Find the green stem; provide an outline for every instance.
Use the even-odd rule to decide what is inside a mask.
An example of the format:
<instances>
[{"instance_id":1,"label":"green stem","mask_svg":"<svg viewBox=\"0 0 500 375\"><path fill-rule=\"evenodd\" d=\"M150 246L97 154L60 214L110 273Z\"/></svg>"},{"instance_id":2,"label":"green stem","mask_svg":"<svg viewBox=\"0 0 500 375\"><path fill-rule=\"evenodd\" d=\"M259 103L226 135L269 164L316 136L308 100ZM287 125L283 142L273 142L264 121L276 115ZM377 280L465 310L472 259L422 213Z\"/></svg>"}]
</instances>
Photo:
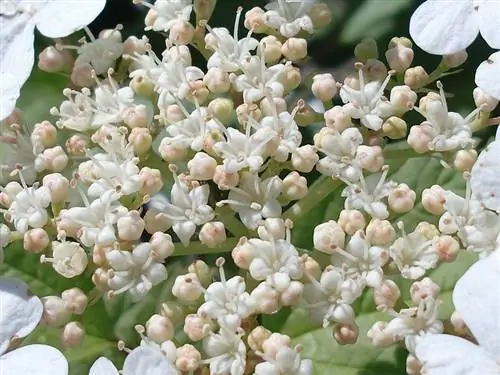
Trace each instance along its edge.
<instances>
[{"instance_id":1,"label":"green stem","mask_svg":"<svg viewBox=\"0 0 500 375\"><path fill-rule=\"evenodd\" d=\"M209 254L224 253L231 252L239 241L239 237L232 237L228 238L222 243L213 248L209 248L204 244L198 241L191 241L189 246L185 247L177 243L176 249L173 255L174 256L199 255Z\"/></svg>"},{"instance_id":2,"label":"green stem","mask_svg":"<svg viewBox=\"0 0 500 375\"><path fill-rule=\"evenodd\" d=\"M322 176L311 186L307 195L292 206L282 215L284 219L296 220L302 217L308 213L336 189L341 185L341 181L335 180L327 176Z\"/></svg>"},{"instance_id":3,"label":"green stem","mask_svg":"<svg viewBox=\"0 0 500 375\"><path fill-rule=\"evenodd\" d=\"M418 153L414 150L405 142L399 142L388 147L384 148L383 153L384 159L408 159L412 158L423 157L427 155Z\"/></svg>"},{"instance_id":4,"label":"green stem","mask_svg":"<svg viewBox=\"0 0 500 375\"><path fill-rule=\"evenodd\" d=\"M225 227L236 237L240 237L249 234L249 230L235 217L235 212L226 206L216 208L216 214L219 220L224 223Z\"/></svg>"}]
</instances>

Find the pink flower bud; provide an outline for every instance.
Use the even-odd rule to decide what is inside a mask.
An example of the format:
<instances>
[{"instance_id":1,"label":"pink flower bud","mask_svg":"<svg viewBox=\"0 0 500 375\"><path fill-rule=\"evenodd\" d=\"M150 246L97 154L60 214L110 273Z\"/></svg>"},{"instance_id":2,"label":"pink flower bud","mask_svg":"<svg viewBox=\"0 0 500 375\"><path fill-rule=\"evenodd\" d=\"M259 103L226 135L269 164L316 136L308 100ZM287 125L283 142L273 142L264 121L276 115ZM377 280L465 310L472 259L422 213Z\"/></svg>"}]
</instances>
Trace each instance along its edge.
<instances>
[{"instance_id":1,"label":"pink flower bud","mask_svg":"<svg viewBox=\"0 0 500 375\"><path fill-rule=\"evenodd\" d=\"M363 213L357 210L342 210L339 215L338 223L346 234L351 235L351 236L360 230L364 230L366 224L365 219Z\"/></svg>"},{"instance_id":2,"label":"pink flower bud","mask_svg":"<svg viewBox=\"0 0 500 375\"><path fill-rule=\"evenodd\" d=\"M108 283L109 279L109 275L108 270L101 267L95 270L93 274L91 279L93 283L99 291L103 292L107 292L109 289Z\"/></svg>"},{"instance_id":3,"label":"pink flower bud","mask_svg":"<svg viewBox=\"0 0 500 375\"><path fill-rule=\"evenodd\" d=\"M155 314L150 317L146 323L146 336L157 343L161 343L165 341L171 340L174 336L174 327L170 319L164 316L157 314Z\"/></svg>"},{"instance_id":4,"label":"pink flower bud","mask_svg":"<svg viewBox=\"0 0 500 375\"><path fill-rule=\"evenodd\" d=\"M422 373L422 364L414 355L410 354L408 354L406 361L406 371L408 375L421 375Z\"/></svg>"},{"instance_id":5,"label":"pink flower bud","mask_svg":"<svg viewBox=\"0 0 500 375\"><path fill-rule=\"evenodd\" d=\"M161 173L158 169L152 169L148 167L143 167L139 173L139 178L141 187L140 188L140 194L152 196L162 190L163 185L163 181Z\"/></svg>"},{"instance_id":6,"label":"pink flower bud","mask_svg":"<svg viewBox=\"0 0 500 375\"><path fill-rule=\"evenodd\" d=\"M200 229L199 238L202 243L206 245L210 248L214 248L218 245L226 241L227 238L224 224L219 221L214 222L209 222L204 224Z\"/></svg>"},{"instance_id":7,"label":"pink flower bud","mask_svg":"<svg viewBox=\"0 0 500 375\"><path fill-rule=\"evenodd\" d=\"M359 163L362 168L370 172L377 172L381 169L384 164L384 159L382 149L380 146L370 146L360 145L357 149L356 159Z\"/></svg>"},{"instance_id":8,"label":"pink flower bud","mask_svg":"<svg viewBox=\"0 0 500 375\"><path fill-rule=\"evenodd\" d=\"M401 44L400 44L388 49L385 54L386 58L391 69L395 70L397 72L403 72L411 66L414 57L414 53L413 49Z\"/></svg>"},{"instance_id":9,"label":"pink flower bud","mask_svg":"<svg viewBox=\"0 0 500 375\"><path fill-rule=\"evenodd\" d=\"M150 129L137 127L132 129L128 137L129 143L133 145L135 153L138 155L144 155L148 153L151 147L153 140L149 130Z\"/></svg>"},{"instance_id":10,"label":"pink flower bud","mask_svg":"<svg viewBox=\"0 0 500 375\"><path fill-rule=\"evenodd\" d=\"M247 239L243 237L240 240L237 245L232 251L231 255L236 265L240 268L245 269L249 269L250 265L254 258L254 254L253 253L252 248L248 243Z\"/></svg>"},{"instance_id":11,"label":"pink flower bud","mask_svg":"<svg viewBox=\"0 0 500 375\"><path fill-rule=\"evenodd\" d=\"M75 64L72 71L71 76L71 82L77 86L82 87L93 87L96 83L93 77L93 73L94 69L90 64Z\"/></svg>"},{"instance_id":12,"label":"pink flower bud","mask_svg":"<svg viewBox=\"0 0 500 375\"><path fill-rule=\"evenodd\" d=\"M474 89L473 94L475 105L479 108L486 112L492 112L497 106L499 102L500 101L485 92L480 88L478 87Z\"/></svg>"},{"instance_id":13,"label":"pink flower bud","mask_svg":"<svg viewBox=\"0 0 500 375\"><path fill-rule=\"evenodd\" d=\"M324 102L331 101L337 93L338 89L336 81L330 73L326 73L324 74L317 74L313 76L313 80L311 90L314 96L318 99Z\"/></svg>"},{"instance_id":14,"label":"pink flower bud","mask_svg":"<svg viewBox=\"0 0 500 375\"><path fill-rule=\"evenodd\" d=\"M148 125L149 119L147 108L145 105L139 104L126 108L122 114L122 118L125 124L130 128L143 128Z\"/></svg>"},{"instance_id":15,"label":"pink flower bud","mask_svg":"<svg viewBox=\"0 0 500 375\"><path fill-rule=\"evenodd\" d=\"M138 211L129 211L123 216L118 219L117 223L118 235L122 241L135 241L140 239L144 230L145 226L145 222L141 217Z\"/></svg>"},{"instance_id":16,"label":"pink flower bud","mask_svg":"<svg viewBox=\"0 0 500 375\"><path fill-rule=\"evenodd\" d=\"M220 94L229 91L230 86L230 82L228 73L223 71L219 68L213 67L208 70L203 79L204 83L210 91L216 94Z\"/></svg>"},{"instance_id":17,"label":"pink flower bud","mask_svg":"<svg viewBox=\"0 0 500 375\"><path fill-rule=\"evenodd\" d=\"M251 296L257 301L257 307L258 311L264 314L272 314L278 311L280 307L280 303L279 302L280 298L280 294L273 288L269 286L264 282L262 282L251 292Z\"/></svg>"},{"instance_id":18,"label":"pink flower bud","mask_svg":"<svg viewBox=\"0 0 500 375\"><path fill-rule=\"evenodd\" d=\"M181 371L187 373L191 373L195 371L201 364L201 354L194 346L189 344L186 344L176 349L176 357L175 366Z\"/></svg>"},{"instance_id":19,"label":"pink flower bud","mask_svg":"<svg viewBox=\"0 0 500 375\"><path fill-rule=\"evenodd\" d=\"M124 50L124 55L127 55L142 54L146 53L148 40L145 36L140 39L135 36L131 35L133 36L130 36L125 40L123 44Z\"/></svg>"},{"instance_id":20,"label":"pink flower bud","mask_svg":"<svg viewBox=\"0 0 500 375\"><path fill-rule=\"evenodd\" d=\"M289 200L297 200L302 198L306 196L308 192L307 179L299 174L298 172L292 170L283 180L283 189L282 193L285 198Z\"/></svg>"},{"instance_id":21,"label":"pink flower bud","mask_svg":"<svg viewBox=\"0 0 500 375\"><path fill-rule=\"evenodd\" d=\"M325 124L327 127L335 129L341 132L348 128L352 126L351 116L345 111L343 107L339 106L335 106L324 113Z\"/></svg>"},{"instance_id":22,"label":"pink flower bud","mask_svg":"<svg viewBox=\"0 0 500 375\"><path fill-rule=\"evenodd\" d=\"M66 306L64 302L60 297L56 296L48 296L41 298L41 300L44 308L42 317L41 322L51 327L61 327L69 322L71 316L71 312L67 310Z\"/></svg>"},{"instance_id":23,"label":"pink flower bud","mask_svg":"<svg viewBox=\"0 0 500 375\"><path fill-rule=\"evenodd\" d=\"M177 148L169 143L169 140L165 137L160 143L158 150L162 159L168 162L173 162L183 160L187 154L187 150L183 148Z\"/></svg>"},{"instance_id":24,"label":"pink flower bud","mask_svg":"<svg viewBox=\"0 0 500 375\"><path fill-rule=\"evenodd\" d=\"M412 109L415 104L417 100L417 94L408 86L403 85L401 86L396 86L391 89L390 99L390 103L396 114L400 116Z\"/></svg>"},{"instance_id":25,"label":"pink flower bud","mask_svg":"<svg viewBox=\"0 0 500 375\"><path fill-rule=\"evenodd\" d=\"M86 308L88 303L88 299L84 292L78 288L74 288L68 289L62 292L61 296L67 310L74 314L79 315L83 314Z\"/></svg>"},{"instance_id":26,"label":"pink flower bud","mask_svg":"<svg viewBox=\"0 0 500 375\"><path fill-rule=\"evenodd\" d=\"M385 220L376 219L372 219L368 225L366 229L366 237L371 244L381 246L388 245L392 243L395 237L395 231L393 227L389 221Z\"/></svg>"},{"instance_id":27,"label":"pink flower bud","mask_svg":"<svg viewBox=\"0 0 500 375\"><path fill-rule=\"evenodd\" d=\"M268 27L266 24L266 16L264 10L258 7L255 7L245 13L244 25L248 30L252 30L256 33L261 33L265 31Z\"/></svg>"},{"instance_id":28,"label":"pink flower bud","mask_svg":"<svg viewBox=\"0 0 500 375\"><path fill-rule=\"evenodd\" d=\"M441 215L444 211L444 205L446 201L445 196L445 191L440 185L434 185L429 188L423 190L421 202L425 210L434 215Z\"/></svg>"},{"instance_id":29,"label":"pink flower bud","mask_svg":"<svg viewBox=\"0 0 500 375\"><path fill-rule=\"evenodd\" d=\"M476 150L471 149L469 150L459 150L456 154L454 159L453 164L456 169L461 172L470 172L477 159L478 155Z\"/></svg>"},{"instance_id":30,"label":"pink flower bud","mask_svg":"<svg viewBox=\"0 0 500 375\"><path fill-rule=\"evenodd\" d=\"M272 333L262 344L263 353L267 356L272 359L276 359L276 355L283 347L287 347L290 345L291 341L290 337L286 335L278 333Z\"/></svg>"},{"instance_id":31,"label":"pink flower bud","mask_svg":"<svg viewBox=\"0 0 500 375\"><path fill-rule=\"evenodd\" d=\"M59 72L65 70L69 62L71 62L71 58L68 59L68 56L65 56L65 50L60 50L53 46L48 46L39 54L38 61L38 65L39 69L46 72L53 73Z\"/></svg>"},{"instance_id":32,"label":"pink flower bud","mask_svg":"<svg viewBox=\"0 0 500 375\"><path fill-rule=\"evenodd\" d=\"M24 233L23 242L23 246L26 251L33 253L40 253L44 249L50 244L50 239L47 233L44 229L40 228L34 228L36 229L31 229Z\"/></svg>"},{"instance_id":33,"label":"pink flower bud","mask_svg":"<svg viewBox=\"0 0 500 375\"><path fill-rule=\"evenodd\" d=\"M275 112L279 114L279 113L287 111L287 105L286 101L282 98L278 97L273 97L271 102L268 98L264 98L260 101L259 106L261 110L262 115L265 116L274 116Z\"/></svg>"},{"instance_id":34,"label":"pink flower bud","mask_svg":"<svg viewBox=\"0 0 500 375\"><path fill-rule=\"evenodd\" d=\"M388 309L392 309L400 297L401 293L399 288L395 282L391 280L384 280L379 287L374 290L374 301L377 306L377 308L384 311Z\"/></svg>"},{"instance_id":35,"label":"pink flower bud","mask_svg":"<svg viewBox=\"0 0 500 375\"><path fill-rule=\"evenodd\" d=\"M66 141L65 145L67 150L70 155L75 156L81 156L85 155L85 151L87 148L87 141L80 135L74 135L69 138Z\"/></svg>"},{"instance_id":36,"label":"pink flower bud","mask_svg":"<svg viewBox=\"0 0 500 375\"><path fill-rule=\"evenodd\" d=\"M42 181L43 185L49 189L51 196L51 201L54 203L58 203L63 202L67 199L69 190L69 183L68 179L59 173L52 173L44 176Z\"/></svg>"},{"instance_id":37,"label":"pink flower bud","mask_svg":"<svg viewBox=\"0 0 500 375\"><path fill-rule=\"evenodd\" d=\"M396 213L402 213L409 212L414 206L416 198L416 193L408 187L410 186L404 184L400 184L389 193L388 200L389 207Z\"/></svg>"},{"instance_id":38,"label":"pink flower bud","mask_svg":"<svg viewBox=\"0 0 500 375\"><path fill-rule=\"evenodd\" d=\"M291 281L289 286L281 295L281 303L285 306L292 306L297 305L301 301L303 293L304 286L301 282L297 281Z\"/></svg>"},{"instance_id":39,"label":"pink flower bud","mask_svg":"<svg viewBox=\"0 0 500 375\"><path fill-rule=\"evenodd\" d=\"M239 182L239 174L235 172L236 173L231 173L226 171L223 165L218 165L215 169L213 177L213 181L218 185L219 189L223 190L227 190L237 186Z\"/></svg>"},{"instance_id":40,"label":"pink flower bud","mask_svg":"<svg viewBox=\"0 0 500 375\"><path fill-rule=\"evenodd\" d=\"M424 153L429 151L429 145L433 138L428 134L426 127L423 125L415 125L410 128L410 132L407 139L408 144L418 153Z\"/></svg>"},{"instance_id":41,"label":"pink flower bud","mask_svg":"<svg viewBox=\"0 0 500 375\"><path fill-rule=\"evenodd\" d=\"M312 145L305 145L296 149L292 154L291 160L293 166L295 170L306 173L311 172L315 165L318 161L319 157L315 149Z\"/></svg>"},{"instance_id":42,"label":"pink flower bud","mask_svg":"<svg viewBox=\"0 0 500 375\"><path fill-rule=\"evenodd\" d=\"M191 160L187 164L190 174L194 179L203 181L204 180L212 180L217 166L217 162L214 158L203 152L197 152Z\"/></svg>"},{"instance_id":43,"label":"pink flower bud","mask_svg":"<svg viewBox=\"0 0 500 375\"><path fill-rule=\"evenodd\" d=\"M382 348L386 348L392 345L396 342L395 338L390 334L385 331L385 329L387 326L387 322L377 321L368 331L367 336L372 342L375 347Z\"/></svg>"},{"instance_id":44,"label":"pink flower bud","mask_svg":"<svg viewBox=\"0 0 500 375\"><path fill-rule=\"evenodd\" d=\"M85 332L82 324L78 322L68 322L64 327L61 334L61 341L65 348L74 348L78 347L83 343L85 336Z\"/></svg>"},{"instance_id":45,"label":"pink flower bud","mask_svg":"<svg viewBox=\"0 0 500 375\"><path fill-rule=\"evenodd\" d=\"M151 248L152 254L153 259L158 262L162 262L168 257L172 255L174 251L174 245L172 239L170 235L162 232L163 231L159 231L153 233L150 239Z\"/></svg>"},{"instance_id":46,"label":"pink flower bud","mask_svg":"<svg viewBox=\"0 0 500 375\"><path fill-rule=\"evenodd\" d=\"M313 237L314 247L318 250L327 254L333 254L338 249L343 249L345 242L345 234L341 226L336 222L332 220L315 226Z\"/></svg>"},{"instance_id":47,"label":"pink flower bud","mask_svg":"<svg viewBox=\"0 0 500 375\"><path fill-rule=\"evenodd\" d=\"M451 314L450 321L455 331L458 335L466 335L470 332L465 322L460 314L456 311L455 311Z\"/></svg>"},{"instance_id":48,"label":"pink flower bud","mask_svg":"<svg viewBox=\"0 0 500 375\"><path fill-rule=\"evenodd\" d=\"M44 163L45 169L47 169L56 172L60 172L65 169L68 164L69 160L68 156L66 154L61 146L56 146L54 147L45 149L42 154L42 158Z\"/></svg>"},{"instance_id":49,"label":"pink flower bud","mask_svg":"<svg viewBox=\"0 0 500 375\"><path fill-rule=\"evenodd\" d=\"M441 235L443 236L436 237L433 241L433 247L439 256L440 260L447 262L451 262L455 260L460 250L460 245L456 239L448 235Z\"/></svg>"},{"instance_id":50,"label":"pink flower bud","mask_svg":"<svg viewBox=\"0 0 500 375\"><path fill-rule=\"evenodd\" d=\"M184 332L186 333L190 340L195 341L199 341L206 337L211 330L212 324L209 319L196 314L190 314L185 317L184 328Z\"/></svg>"},{"instance_id":51,"label":"pink flower bud","mask_svg":"<svg viewBox=\"0 0 500 375\"><path fill-rule=\"evenodd\" d=\"M190 23L180 19L178 19L173 25L170 29L169 38L171 42L175 45L186 45L190 43L194 36L195 31L193 25Z\"/></svg>"},{"instance_id":52,"label":"pink flower bud","mask_svg":"<svg viewBox=\"0 0 500 375\"><path fill-rule=\"evenodd\" d=\"M334 337L339 345L348 345L355 344L357 341L359 333L359 330L356 324L336 324L334 330Z\"/></svg>"},{"instance_id":53,"label":"pink flower bud","mask_svg":"<svg viewBox=\"0 0 500 375\"><path fill-rule=\"evenodd\" d=\"M35 124L33 130L30 137L33 144L40 144L44 148L51 147L55 145L57 141L57 128L48 121L43 121L43 122Z\"/></svg>"},{"instance_id":54,"label":"pink flower bud","mask_svg":"<svg viewBox=\"0 0 500 375\"><path fill-rule=\"evenodd\" d=\"M421 301L430 298L436 300L440 292L440 287L429 278L425 277L424 279L415 282L411 285L410 290L410 295L413 302L418 305Z\"/></svg>"}]
</instances>

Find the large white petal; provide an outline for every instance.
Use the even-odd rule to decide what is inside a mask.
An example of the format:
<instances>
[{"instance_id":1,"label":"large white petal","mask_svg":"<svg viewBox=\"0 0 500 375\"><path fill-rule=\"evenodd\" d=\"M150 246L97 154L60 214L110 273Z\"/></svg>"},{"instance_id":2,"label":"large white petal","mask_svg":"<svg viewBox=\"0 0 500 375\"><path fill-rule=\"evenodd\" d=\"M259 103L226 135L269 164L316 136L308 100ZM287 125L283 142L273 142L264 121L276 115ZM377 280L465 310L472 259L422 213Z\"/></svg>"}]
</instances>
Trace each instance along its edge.
<instances>
[{"instance_id":1,"label":"large white petal","mask_svg":"<svg viewBox=\"0 0 500 375\"><path fill-rule=\"evenodd\" d=\"M476 84L487 93L497 99L500 99L500 52L496 52L491 55L487 60L480 64L476 72L475 81Z\"/></svg>"},{"instance_id":2,"label":"large white petal","mask_svg":"<svg viewBox=\"0 0 500 375\"><path fill-rule=\"evenodd\" d=\"M474 9L473 0L467 0L452 1L448 0L426 0L413 14L410 21L410 34L416 44L426 52L439 55L451 54L465 49L474 41L478 34L479 30L478 15Z\"/></svg>"},{"instance_id":3,"label":"large white petal","mask_svg":"<svg viewBox=\"0 0 500 375\"><path fill-rule=\"evenodd\" d=\"M20 280L4 278L0 280L0 355L4 353L13 337L24 337L31 333L40 321L43 311L43 305L39 298L35 296L29 296L26 284Z\"/></svg>"},{"instance_id":4,"label":"large white petal","mask_svg":"<svg viewBox=\"0 0 500 375\"><path fill-rule=\"evenodd\" d=\"M89 374L90 375L119 375L118 371L112 362L108 359L104 357L99 357L94 363L90 369Z\"/></svg>"},{"instance_id":5,"label":"large white petal","mask_svg":"<svg viewBox=\"0 0 500 375\"><path fill-rule=\"evenodd\" d=\"M35 19L36 24L40 32L47 37L55 38L67 36L89 24L99 15L105 6L106 0L48 0L46 5L37 12Z\"/></svg>"},{"instance_id":6,"label":"large white petal","mask_svg":"<svg viewBox=\"0 0 500 375\"><path fill-rule=\"evenodd\" d=\"M145 374L150 375L173 375L177 373L166 357L162 354L160 350L144 346L139 346L132 351L127 357L124 363L123 371L123 375L141 375Z\"/></svg>"},{"instance_id":7,"label":"large white petal","mask_svg":"<svg viewBox=\"0 0 500 375\"><path fill-rule=\"evenodd\" d=\"M16 104L17 100L20 95L20 90L22 85L16 76L12 74L8 73L0 73L0 121L4 119L8 116L14 111Z\"/></svg>"},{"instance_id":8,"label":"large white petal","mask_svg":"<svg viewBox=\"0 0 500 375\"><path fill-rule=\"evenodd\" d=\"M500 211L500 163L498 162L500 157L500 140L496 140L488 145L480 154L471 171L471 175L470 182L473 195L486 207L493 210Z\"/></svg>"},{"instance_id":9,"label":"large white petal","mask_svg":"<svg viewBox=\"0 0 500 375\"><path fill-rule=\"evenodd\" d=\"M491 47L496 49L500 49L500 35L499 31L500 27L500 3L496 0L482 0L478 6L478 15L480 27L480 32L482 36L485 40Z\"/></svg>"},{"instance_id":10,"label":"large white petal","mask_svg":"<svg viewBox=\"0 0 500 375\"><path fill-rule=\"evenodd\" d=\"M46 345L35 344L19 348L0 357L0 375L68 375L68 364L66 359L62 353L56 348Z\"/></svg>"},{"instance_id":11,"label":"large white petal","mask_svg":"<svg viewBox=\"0 0 500 375\"><path fill-rule=\"evenodd\" d=\"M428 335L418 339L416 349L416 356L422 363L426 375L494 375L498 374L498 367L494 358L489 355L484 349L464 339L454 336L441 334L435 335Z\"/></svg>"},{"instance_id":12,"label":"large white petal","mask_svg":"<svg viewBox=\"0 0 500 375\"><path fill-rule=\"evenodd\" d=\"M456 310L462 317L481 347L482 347L496 358L500 358L500 251L497 250L489 256L473 264L459 280L455 286L453 294L453 300Z\"/></svg>"}]
</instances>

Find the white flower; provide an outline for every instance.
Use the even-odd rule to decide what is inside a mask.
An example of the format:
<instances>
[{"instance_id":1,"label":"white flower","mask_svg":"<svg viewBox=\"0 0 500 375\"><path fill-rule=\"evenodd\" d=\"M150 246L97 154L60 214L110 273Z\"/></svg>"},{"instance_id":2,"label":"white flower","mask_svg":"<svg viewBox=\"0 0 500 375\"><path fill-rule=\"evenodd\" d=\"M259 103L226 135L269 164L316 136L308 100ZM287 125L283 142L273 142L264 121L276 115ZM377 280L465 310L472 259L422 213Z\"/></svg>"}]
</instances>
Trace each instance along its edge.
<instances>
[{"instance_id":1,"label":"white flower","mask_svg":"<svg viewBox=\"0 0 500 375\"><path fill-rule=\"evenodd\" d=\"M156 0L153 5L146 1L140 1L141 4L151 9L155 15L153 25L145 27L145 30L150 30L167 32L174 26L176 22L180 20L188 22L192 11L192 0Z\"/></svg>"},{"instance_id":2,"label":"white flower","mask_svg":"<svg viewBox=\"0 0 500 375\"><path fill-rule=\"evenodd\" d=\"M24 338L34 330L42 317L43 307L42 303L38 297L30 295L25 283L17 279L1 278L0 283L0 366L3 375L68 375L68 363L60 351L47 345L30 345L5 353L12 339Z\"/></svg>"},{"instance_id":3,"label":"white flower","mask_svg":"<svg viewBox=\"0 0 500 375\"><path fill-rule=\"evenodd\" d=\"M497 99L500 99L500 52L496 52L489 56L487 60L480 64L476 72L475 83L488 94Z\"/></svg>"},{"instance_id":4,"label":"white flower","mask_svg":"<svg viewBox=\"0 0 500 375\"><path fill-rule=\"evenodd\" d=\"M428 0L421 5L417 9L413 14L410 21L410 35L418 46L429 53L440 55L452 54L465 49L476 39L479 33L492 48L500 49L500 35L498 31L500 24L500 4L495 0L462 0L458 1L438 0Z\"/></svg>"},{"instance_id":5,"label":"white flower","mask_svg":"<svg viewBox=\"0 0 500 375\"><path fill-rule=\"evenodd\" d=\"M215 375L242 375L245 373L246 357L246 348L244 343L241 339L241 332L235 333L234 330L226 328L223 326L217 334L211 333L203 341L203 348L206 354L211 358L204 361L210 363L210 374Z\"/></svg>"},{"instance_id":6,"label":"white flower","mask_svg":"<svg viewBox=\"0 0 500 375\"><path fill-rule=\"evenodd\" d=\"M50 0L32 1L22 0L20 1L8 1L9 4L0 8L0 19L2 26L0 33L0 42L2 49L0 56L0 76L2 80L2 87L0 91L0 120L4 119L13 111L20 89L31 73L34 62L34 33L35 27L45 36L51 38L58 38L67 36L80 29L94 20L104 7L106 0L93 0L78 2L67 0Z\"/></svg>"},{"instance_id":7,"label":"white flower","mask_svg":"<svg viewBox=\"0 0 500 375\"><path fill-rule=\"evenodd\" d=\"M279 137L279 144L277 149L274 153L273 158L279 162L283 162L287 160L290 154L292 154L296 152L302 141L302 135L299 130L298 126L294 120L294 117L297 109L291 113L284 111L277 114L275 109L273 107L274 115L272 116L267 116L262 119L260 125L260 129L265 129L268 133L270 138L275 132Z\"/></svg>"},{"instance_id":8,"label":"white flower","mask_svg":"<svg viewBox=\"0 0 500 375\"><path fill-rule=\"evenodd\" d=\"M150 291L152 287L167 279L167 271L164 265L154 260L154 253L153 255L150 243L140 243L131 251L112 250L105 255L111 269L108 284L111 290L111 295L115 295L126 292L131 296L134 301L138 301L142 298Z\"/></svg>"},{"instance_id":9,"label":"white flower","mask_svg":"<svg viewBox=\"0 0 500 375\"><path fill-rule=\"evenodd\" d=\"M17 194L7 212L9 221L13 223L16 229L23 234L30 228L41 228L47 224L49 217L47 209L51 202L51 197L50 190L44 186L38 188L32 187L27 187L23 180L23 190Z\"/></svg>"},{"instance_id":10,"label":"white flower","mask_svg":"<svg viewBox=\"0 0 500 375\"><path fill-rule=\"evenodd\" d=\"M498 374L500 370L498 362L500 355L500 292L496 286L500 284L500 252L497 250L489 256L476 262L456 283L453 293L453 301L456 309L476 339L478 345L459 337L444 334L423 336L417 341L416 355L423 365L423 369L427 375L457 375Z\"/></svg>"},{"instance_id":11,"label":"white flower","mask_svg":"<svg viewBox=\"0 0 500 375\"><path fill-rule=\"evenodd\" d=\"M274 358L269 358L265 355L262 357L266 360L256 365L254 375L313 375L313 365L311 360L307 359L301 359L300 352L286 346L283 346L278 349Z\"/></svg>"},{"instance_id":12,"label":"white flower","mask_svg":"<svg viewBox=\"0 0 500 375\"><path fill-rule=\"evenodd\" d=\"M314 29L313 23L308 13L309 13L317 0L275 0L268 3L265 7L266 24L278 30L284 36L288 38L295 36L297 34L302 30L313 33Z\"/></svg>"}]
</instances>

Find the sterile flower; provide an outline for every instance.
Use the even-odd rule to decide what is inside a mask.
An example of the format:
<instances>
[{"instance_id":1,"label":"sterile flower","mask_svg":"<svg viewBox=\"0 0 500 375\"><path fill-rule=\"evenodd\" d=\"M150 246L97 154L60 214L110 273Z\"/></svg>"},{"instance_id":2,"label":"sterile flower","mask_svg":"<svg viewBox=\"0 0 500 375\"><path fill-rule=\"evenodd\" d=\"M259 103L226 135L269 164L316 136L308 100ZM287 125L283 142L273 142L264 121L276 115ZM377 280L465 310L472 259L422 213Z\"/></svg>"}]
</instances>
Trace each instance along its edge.
<instances>
[{"instance_id":1,"label":"sterile flower","mask_svg":"<svg viewBox=\"0 0 500 375\"><path fill-rule=\"evenodd\" d=\"M0 121L12 113L21 87L30 75L34 62L34 33L35 27L45 36L51 38L58 38L67 36L87 25L94 20L104 7L106 0L91 0L78 2L67 0L51 0L31 1L24 0L11 2L7 5L0 8L0 19L2 23L0 34L0 42L2 49L0 56L0 76L2 80L2 87L0 91Z\"/></svg>"},{"instance_id":2,"label":"sterile flower","mask_svg":"<svg viewBox=\"0 0 500 375\"><path fill-rule=\"evenodd\" d=\"M453 302L456 309L476 339L478 345L462 338L445 334L431 335L426 335L417 340L415 353L423 366L426 375L458 375L497 374L500 368L498 361L500 357L500 295L499 290L496 286L500 284L500 253L497 249L494 253L472 265L456 284L453 293Z\"/></svg>"}]
</instances>

